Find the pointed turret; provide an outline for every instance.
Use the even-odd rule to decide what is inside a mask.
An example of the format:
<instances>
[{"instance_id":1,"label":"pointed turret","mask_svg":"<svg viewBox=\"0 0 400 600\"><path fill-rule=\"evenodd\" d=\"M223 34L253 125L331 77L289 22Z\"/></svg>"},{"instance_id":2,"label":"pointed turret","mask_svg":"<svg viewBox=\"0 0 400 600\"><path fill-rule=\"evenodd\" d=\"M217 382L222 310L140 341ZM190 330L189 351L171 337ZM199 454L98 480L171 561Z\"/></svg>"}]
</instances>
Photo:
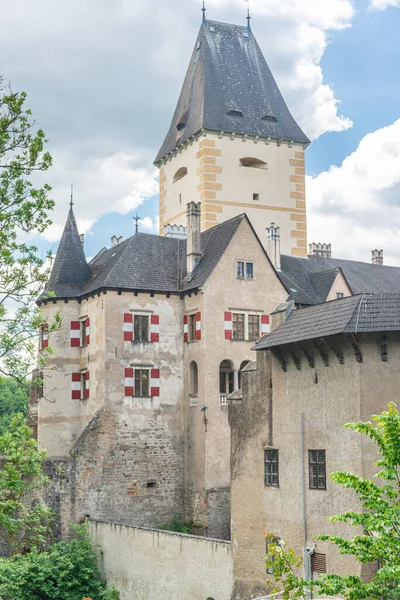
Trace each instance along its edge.
<instances>
[{"instance_id":1,"label":"pointed turret","mask_svg":"<svg viewBox=\"0 0 400 600\"><path fill-rule=\"evenodd\" d=\"M82 242L79 235L72 205L70 209L49 280L46 286L46 292L53 292L58 298L71 298L77 296L88 281L90 277L90 269L87 263L84 252Z\"/></svg>"},{"instance_id":2,"label":"pointed turret","mask_svg":"<svg viewBox=\"0 0 400 600\"><path fill-rule=\"evenodd\" d=\"M202 131L233 133L239 135L298 143L307 146L310 142L290 113L252 31L250 27L233 25L204 19L202 23L174 116L167 136L155 160L156 164L193 136Z\"/></svg>"}]
</instances>

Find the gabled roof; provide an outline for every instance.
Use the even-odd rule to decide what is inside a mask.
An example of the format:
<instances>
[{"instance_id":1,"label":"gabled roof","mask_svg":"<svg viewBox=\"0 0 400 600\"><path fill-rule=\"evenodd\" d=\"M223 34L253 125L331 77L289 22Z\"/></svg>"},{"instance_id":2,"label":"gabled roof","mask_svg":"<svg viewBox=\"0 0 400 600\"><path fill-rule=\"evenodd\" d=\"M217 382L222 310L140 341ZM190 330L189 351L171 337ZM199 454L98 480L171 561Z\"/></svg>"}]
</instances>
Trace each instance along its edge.
<instances>
[{"instance_id":1,"label":"gabled roof","mask_svg":"<svg viewBox=\"0 0 400 600\"><path fill-rule=\"evenodd\" d=\"M400 293L400 268L362 262L332 258L327 258L311 255L307 258L294 257L281 255L281 271L279 275L286 288L290 291L290 295L297 304L317 304L326 300L329 290L325 293L331 281L333 282L340 270L353 295L364 293Z\"/></svg>"},{"instance_id":2,"label":"gabled roof","mask_svg":"<svg viewBox=\"0 0 400 600\"><path fill-rule=\"evenodd\" d=\"M168 134L155 160L156 164L181 144L204 129L211 131L242 134L296 142L307 146L310 142L290 113L253 33L247 27L206 20L203 20Z\"/></svg>"},{"instance_id":3,"label":"gabled roof","mask_svg":"<svg viewBox=\"0 0 400 600\"><path fill-rule=\"evenodd\" d=\"M290 315L278 328L268 335L264 336L253 349L259 350L271 348L308 340L312 340L345 333L350 334L380 332L400 331L400 294L389 294L363 294L295 310Z\"/></svg>"},{"instance_id":4,"label":"gabled roof","mask_svg":"<svg viewBox=\"0 0 400 600\"><path fill-rule=\"evenodd\" d=\"M87 283L90 277L90 269L87 263L77 227L72 207L71 205L57 253L51 272L50 277L45 289L45 295L52 291L56 296L65 298L74 297L80 294L83 288Z\"/></svg>"},{"instance_id":5,"label":"gabled roof","mask_svg":"<svg viewBox=\"0 0 400 600\"><path fill-rule=\"evenodd\" d=\"M86 285L79 287L73 284L62 287L58 286L53 290L58 298L82 297L93 294L104 289L132 290L167 293L182 293L199 288L205 283L219 262L238 228L244 219L248 221L246 214L242 214L220 224L201 234L202 255L190 279L187 278L186 257L186 240L139 233L111 248L101 252L90 262L90 278L86 277ZM64 261L62 255L64 247L60 244L55 265Z\"/></svg>"}]
</instances>

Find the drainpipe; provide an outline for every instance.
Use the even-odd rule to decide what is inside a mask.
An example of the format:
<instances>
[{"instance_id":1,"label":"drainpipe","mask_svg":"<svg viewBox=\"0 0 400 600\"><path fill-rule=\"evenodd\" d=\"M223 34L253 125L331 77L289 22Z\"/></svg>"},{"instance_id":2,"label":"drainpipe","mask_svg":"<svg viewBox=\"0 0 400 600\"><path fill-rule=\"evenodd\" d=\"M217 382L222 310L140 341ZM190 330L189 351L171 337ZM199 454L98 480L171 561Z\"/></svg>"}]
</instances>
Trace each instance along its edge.
<instances>
[{"instance_id":1,"label":"drainpipe","mask_svg":"<svg viewBox=\"0 0 400 600\"><path fill-rule=\"evenodd\" d=\"M305 579L311 580L311 555L314 549L307 547L307 529L306 506L306 493L305 470L304 442L303 419L303 413L300 411L300 449L301 463L302 485L302 511L303 533L304 564L305 566ZM307 597L311 599L311 594L309 590L306 590Z\"/></svg>"}]
</instances>

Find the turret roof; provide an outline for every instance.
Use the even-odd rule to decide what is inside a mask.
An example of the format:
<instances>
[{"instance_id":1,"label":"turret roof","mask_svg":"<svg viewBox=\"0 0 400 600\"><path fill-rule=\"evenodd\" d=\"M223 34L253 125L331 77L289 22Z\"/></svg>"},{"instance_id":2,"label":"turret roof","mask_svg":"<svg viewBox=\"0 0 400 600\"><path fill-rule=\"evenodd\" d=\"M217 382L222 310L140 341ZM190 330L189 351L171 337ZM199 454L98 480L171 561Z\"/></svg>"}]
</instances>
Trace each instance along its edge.
<instances>
[{"instance_id":1,"label":"turret roof","mask_svg":"<svg viewBox=\"0 0 400 600\"><path fill-rule=\"evenodd\" d=\"M207 130L276 139L308 145L309 141L290 113L253 33L250 28L213 21L203 20L172 122L168 133L154 163L157 163L181 144L204 129Z\"/></svg>"},{"instance_id":2,"label":"turret roof","mask_svg":"<svg viewBox=\"0 0 400 600\"><path fill-rule=\"evenodd\" d=\"M71 206L53 266L51 272L50 277L45 290L45 294L52 292L58 297L66 298L78 296L81 291L87 283L90 277L90 269L86 260L82 244L80 239L72 206Z\"/></svg>"}]
</instances>

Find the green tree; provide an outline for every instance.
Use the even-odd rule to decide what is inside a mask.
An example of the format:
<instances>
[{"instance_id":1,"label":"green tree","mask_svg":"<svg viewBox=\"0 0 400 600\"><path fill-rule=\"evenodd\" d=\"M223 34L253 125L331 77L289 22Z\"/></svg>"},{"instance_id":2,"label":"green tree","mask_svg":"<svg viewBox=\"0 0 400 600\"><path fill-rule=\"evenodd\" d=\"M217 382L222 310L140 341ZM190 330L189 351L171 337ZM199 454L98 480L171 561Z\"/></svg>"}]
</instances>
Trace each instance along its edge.
<instances>
[{"instance_id":1,"label":"green tree","mask_svg":"<svg viewBox=\"0 0 400 600\"><path fill-rule=\"evenodd\" d=\"M28 411L29 389L29 384L25 381L21 382L21 383L12 378L8 378L0 377L0 435L3 435L9 427L14 416L18 413L20 413L26 416Z\"/></svg>"},{"instance_id":2,"label":"green tree","mask_svg":"<svg viewBox=\"0 0 400 600\"><path fill-rule=\"evenodd\" d=\"M75 527L77 538L67 542L60 542L53 545L43 552L39 552L35 549L27 555L18 555L10 559L0 559L0 599L5 600L81 600L86 597L95 600L119 600L119 593L114 589L106 590L106 586L97 565L97 556L92 547L85 526Z\"/></svg>"},{"instance_id":3,"label":"green tree","mask_svg":"<svg viewBox=\"0 0 400 600\"><path fill-rule=\"evenodd\" d=\"M2 466L0 473L0 526L3 536L13 552L27 552L34 546L40 549L45 547L47 538L53 521L51 510L41 502L40 493L47 480L43 473L43 461L47 453L38 449L36 440L32 439L32 432L25 422L25 418L21 413L12 419L9 429L0 438L0 454Z\"/></svg>"},{"instance_id":4,"label":"green tree","mask_svg":"<svg viewBox=\"0 0 400 600\"><path fill-rule=\"evenodd\" d=\"M5 375L25 379L36 350L36 341L41 321L39 312L33 309L34 302L42 290L48 274L44 267L46 258L39 256L37 248L23 241L30 235L43 232L50 223L48 214L55 203L49 198L50 186L33 186L34 175L39 171L45 171L51 166L51 156L45 150L46 139L43 130L35 127L30 110L25 107L26 93L13 93L4 80L0 77L0 371Z\"/></svg>"},{"instance_id":5,"label":"green tree","mask_svg":"<svg viewBox=\"0 0 400 600\"><path fill-rule=\"evenodd\" d=\"M375 563L377 567L376 575L368 582L364 582L359 576L329 574L316 581L306 581L296 574L302 562L291 549L287 549L285 542L275 542L272 534L267 534L268 545L267 566L273 567L275 591L281 590L283 599L296 598L307 598L307 590L311 589L327 596L342 595L350 600L397 600L400 596L400 443L400 415L395 404L390 403L387 411L373 417L374 424L370 422L349 423L345 426L369 437L376 445L381 458L373 465L379 469L374 479L367 479L348 472L337 472L330 476L334 482L354 491L358 496L362 510L358 512L346 512L330 518L331 522L339 522L359 528L362 532L349 539L332 535L319 535L316 539L330 542L336 546L341 554L351 556L361 564Z\"/></svg>"}]
</instances>

